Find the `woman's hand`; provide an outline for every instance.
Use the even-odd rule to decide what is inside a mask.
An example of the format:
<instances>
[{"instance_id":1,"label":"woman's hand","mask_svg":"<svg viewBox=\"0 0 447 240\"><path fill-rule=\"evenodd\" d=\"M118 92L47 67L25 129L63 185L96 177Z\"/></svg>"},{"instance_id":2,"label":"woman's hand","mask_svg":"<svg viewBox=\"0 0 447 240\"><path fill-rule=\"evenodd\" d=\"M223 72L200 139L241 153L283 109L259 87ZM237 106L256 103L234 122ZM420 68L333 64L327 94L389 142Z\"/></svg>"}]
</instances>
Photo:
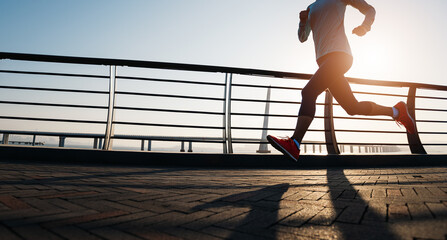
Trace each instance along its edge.
<instances>
[{"instance_id":1,"label":"woman's hand","mask_svg":"<svg viewBox=\"0 0 447 240\"><path fill-rule=\"evenodd\" d=\"M364 36L368 31L365 27L361 25L362 26L359 26L353 29L352 33L357 35L360 36Z\"/></svg>"},{"instance_id":2,"label":"woman's hand","mask_svg":"<svg viewBox=\"0 0 447 240\"><path fill-rule=\"evenodd\" d=\"M303 11L301 11L300 14L300 20L304 22L306 22L308 18L309 11L307 10Z\"/></svg>"}]
</instances>

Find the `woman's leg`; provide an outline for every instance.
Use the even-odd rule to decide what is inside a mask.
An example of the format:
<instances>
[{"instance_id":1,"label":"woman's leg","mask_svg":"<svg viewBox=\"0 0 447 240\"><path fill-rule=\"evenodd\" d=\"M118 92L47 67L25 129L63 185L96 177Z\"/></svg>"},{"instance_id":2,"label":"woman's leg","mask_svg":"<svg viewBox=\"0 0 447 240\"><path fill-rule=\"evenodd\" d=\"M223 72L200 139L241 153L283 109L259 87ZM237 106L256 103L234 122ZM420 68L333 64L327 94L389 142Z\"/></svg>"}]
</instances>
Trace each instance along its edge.
<instances>
[{"instance_id":1,"label":"woman's leg","mask_svg":"<svg viewBox=\"0 0 447 240\"><path fill-rule=\"evenodd\" d=\"M322 58L325 58L318 62L320 67L301 92L302 98L299 114L296 127L292 138L301 143L303 138L314 118L316 109L316 100L319 95L328 88L329 88L335 76L342 77L345 72L350 68L352 61L338 61L337 54L330 54ZM342 56L346 56L342 52Z\"/></svg>"},{"instance_id":2,"label":"woman's leg","mask_svg":"<svg viewBox=\"0 0 447 240\"><path fill-rule=\"evenodd\" d=\"M353 94L349 84L345 77L344 76L336 78L329 88L330 91L334 97L337 101L349 115L366 115L375 116L380 115L393 117L393 111L391 107L387 107L379 105L373 102L367 101L363 101L359 102Z\"/></svg>"}]
</instances>

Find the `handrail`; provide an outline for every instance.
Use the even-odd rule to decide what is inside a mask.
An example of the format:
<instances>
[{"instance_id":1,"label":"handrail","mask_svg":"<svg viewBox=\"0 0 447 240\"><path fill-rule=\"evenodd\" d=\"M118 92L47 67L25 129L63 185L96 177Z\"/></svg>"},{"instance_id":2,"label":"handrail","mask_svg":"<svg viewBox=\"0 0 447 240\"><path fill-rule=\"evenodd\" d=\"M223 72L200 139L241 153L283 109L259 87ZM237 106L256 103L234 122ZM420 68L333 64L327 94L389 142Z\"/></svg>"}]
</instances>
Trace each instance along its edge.
<instances>
[{"instance_id":1,"label":"handrail","mask_svg":"<svg viewBox=\"0 0 447 240\"><path fill-rule=\"evenodd\" d=\"M81 57L50 55L16 53L6 52L0 52L0 59L4 59L28 61L50 62L57 63L87 64L94 65L103 65L122 66L146 68L152 68L172 70L197 71L202 72L227 73L247 75L253 75L269 77L301 79L310 79L313 75L309 74L264 70L256 69L216 66L192 64L160 62L153 61L133 60L102 58ZM426 89L447 91L447 86L419 83L395 81L372 80L359 78L347 78L350 83L368 85L395 87L412 87L420 89Z\"/></svg>"},{"instance_id":2,"label":"handrail","mask_svg":"<svg viewBox=\"0 0 447 240\"><path fill-rule=\"evenodd\" d=\"M109 76L100 75L4 70L0 70L0 73L73 77L109 79L109 91L13 86L0 86L0 89L8 89L76 93L99 94L107 94L109 101L108 106L101 106L21 101L0 100L0 104L5 104L56 107L101 109L108 109L108 116L106 121L77 120L67 119L8 116L0 116L1 119L78 123L101 124L106 124L106 129L104 145L105 150L110 149L111 141L121 135L114 135L114 125L124 125L202 129L223 130L223 136L219 142L223 143L224 153L233 153L233 143L244 143L248 141L232 137L232 130L256 130L289 131L294 129L279 127L243 127L232 124L232 116L282 117L291 118L296 116L288 114L252 113L232 112L232 103L240 102L286 104L302 104L298 101L266 100L236 97L232 97L232 88L254 88L301 91L302 87L268 86L256 84L236 83L232 82L233 74L253 76L307 80L314 76L310 74L243 68L190 64L134 60L49 55L0 52L0 59L40 62L97 65L104 65L110 68ZM147 81L199 85L206 85L224 87L224 97L212 97L169 94L147 92L130 92L116 89L117 80L140 81ZM148 111L196 114L204 114L222 116L223 121L222 125L195 125L146 122L116 121L114 115L115 110ZM447 91L447 86L420 83L393 81L372 80L357 78L347 78L350 83L375 86L388 87L408 88L408 94L397 94L355 91L356 94L363 94L396 97L406 97L410 114L416 119L415 111L423 111L446 112L447 109L417 108L415 102L418 98L438 100L447 100L447 97L423 96L416 96L416 91L421 89ZM177 109L169 109L115 105L115 97L120 95L165 98L215 101L223 103L223 111L212 111ZM382 131L339 129L334 128L334 119L392 121L392 119L347 117L333 116L333 106L340 105L332 103L332 96L327 93L325 102L316 104L325 108L325 115L315 117L324 120L324 129L310 129L309 132L325 132L327 149L330 154L340 154L339 146L348 144L336 140L336 132L377 133L387 134L392 133L405 133L405 131ZM125 66L129 67L213 73L225 73L225 83L193 81L189 80L154 78L129 76L117 74L116 70L117 66ZM417 132L413 135L407 134L408 144L393 144L397 145L408 145L413 153L427 153L422 145L433 146L447 145L447 144L433 143L423 144L419 138L419 134L447 134L443 132ZM447 123L446 121L424 119L415 122L436 123ZM259 143L264 143L261 139Z\"/></svg>"}]
</instances>

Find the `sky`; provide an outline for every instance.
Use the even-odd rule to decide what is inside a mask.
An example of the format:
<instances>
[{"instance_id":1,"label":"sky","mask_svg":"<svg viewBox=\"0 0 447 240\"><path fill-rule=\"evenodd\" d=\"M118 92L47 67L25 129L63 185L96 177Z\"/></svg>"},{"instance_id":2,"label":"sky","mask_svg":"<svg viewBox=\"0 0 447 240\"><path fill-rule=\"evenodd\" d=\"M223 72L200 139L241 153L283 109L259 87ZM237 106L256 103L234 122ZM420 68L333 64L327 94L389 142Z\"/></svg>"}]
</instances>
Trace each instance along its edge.
<instances>
[{"instance_id":1,"label":"sky","mask_svg":"<svg viewBox=\"0 0 447 240\"><path fill-rule=\"evenodd\" d=\"M0 5L0 28L2 32L0 39L0 51L11 52L131 59L254 68L305 73L313 73L317 68L312 40L300 45L297 38L298 13L314 1L304 0L227 0L223 1L211 0L83 0L71 1L49 0L1 0ZM376 8L377 16L371 32L361 38L350 34L351 30L362 22L363 16L355 9L348 7L345 24L355 59L354 65L347 76L374 79L432 83L446 85L443 70L444 59L447 54L447 29L445 25L447 21L447 0L370 0L367 2Z\"/></svg>"},{"instance_id":2,"label":"sky","mask_svg":"<svg viewBox=\"0 0 447 240\"><path fill-rule=\"evenodd\" d=\"M312 38L305 43L299 43L297 33L299 12L314 1L308 0L109 0L80 0L72 1L50 0L0 0L0 51L7 52L142 60L249 68L302 73L314 73L317 69ZM345 26L354 57L354 64L346 76L371 79L447 85L444 71L447 52L447 13L447 0L369 0L368 3L375 7L377 14L372 30L364 38L351 34L352 29L361 24L364 16L357 10L351 7L347 8ZM131 90L147 89L173 94L184 90L165 86L158 88L153 86L132 85L124 86ZM252 120L234 117L235 124L246 126L262 126L262 119L257 119L255 124ZM40 111L46 117L66 116L74 118L80 114L75 111L68 114L54 110L48 112ZM235 111L252 110L262 114L264 106L235 105ZM118 99L133 106L149 107L148 103L136 98ZM25 108L15 109L0 105L0 112L17 111L17 115L38 110ZM64 97L50 95L28 96L31 100L48 101ZM296 114L297 108L285 109L271 107L274 114ZM285 100L296 101L296 95L286 96L282 93L273 92L272 96ZM282 121L277 120L277 126L294 127L295 118ZM23 96L9 91L10 96L0 91L0 96L21 100ZM255 95L262 99L265 95L264 89L247 93L245 97ZM79 104L90 103L92 99L73 98L70 103ZM173 118L157 113L157 121L164 122ZM47 78L45 84L56 87L61 82ZM202 93L203 89L190 87L191 94ZM339 137L349 142L354 134L345 137L340 132ZM220 118L209 120L218 125L222 123ZM209 108L221 112L221 104ZM406 142L404 135L392 140ZM444 141L441 135L432 140L436 142ZM82 89L95 84L83 82ZM10 67L9 63L0 62L0 67ZM385 125L388 130L396 130L394 125ZM235 96L244 95L242 91L235 90ZM380 103L389 103L384 99L375 98ZM223 82L223 76L216 76L217 81ZM26 80L35 85L36 78ZM270 120L270 126L274 128L275 120ZM177 102L165 103L176 107ZM140 117L147 120L155 115ZM314 137L322 141L322 134ZM154 73L141 73L144 77ZM290 83L277 81L278 85ZM103 119L103 114L93 118ZM106 99L93 100L103 103ZM407 92L395 90L401 95ZM445 109L445 100L441 105L440 107ZM104 84L99 88L107 90ZM214 89L206 93L212 95ZM79 131L75 128L66 131ZM192 124L197 120L190 118ZM312 137L313 132L305 136ZM316 121L318 126L323 123ZM196 79L196 75L189 78Z\"/></svg>"}]
</instances>

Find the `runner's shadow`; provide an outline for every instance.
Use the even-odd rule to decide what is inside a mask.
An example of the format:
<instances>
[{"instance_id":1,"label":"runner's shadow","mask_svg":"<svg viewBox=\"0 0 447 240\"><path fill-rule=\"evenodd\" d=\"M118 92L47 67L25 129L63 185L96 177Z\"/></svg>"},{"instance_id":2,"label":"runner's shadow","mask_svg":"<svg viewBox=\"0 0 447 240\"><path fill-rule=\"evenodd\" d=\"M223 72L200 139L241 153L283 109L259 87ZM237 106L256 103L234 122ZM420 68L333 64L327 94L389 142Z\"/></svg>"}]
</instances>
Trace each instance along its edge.
<instances>
[{"instance_id":1,"label":"runner's shadow","mask_svg":"<svg viewBox=\"0 0 447 240\"><path fill-rule=\"evenodd\" d=\"M276 239L276 231L269 229L269 228L280 220L278 217L278 211L280 207L280 202L284 193L289 189L290 184L278 184L272 186L266 187L259 190L239 193L217 199L211 202L194 207L192 210L202 210L206 209L226 207L230 206L233 210L237 208L242 209L237 215L223 221L212 223L212 225L224 229L231 229L232 233L224 239L239 239L254 238L253 233L258 234L262 234L263 239ZM259 201L268 197L268 201L264 201L265 204L260 203ZM249 208L244 211L243 208ZM249 235L245 233L251 233Z\"/></svg>"},{"instance_id":2,"label":"runner's shadow","mask_svg":"<svg viewBox=\"0 0 447 240\"><path fill-rule=\"evenodd\" d=\"M362 199L357 191L349 181L344 173L343 169L327 169L327 179L330 195L337 218L334 224L341 234L341 239L398 239L390 229L388 223L385 222L386 214L386 206L382 206L383 211L379 212L369 203Z\"/></svg>"}]
</instances>

